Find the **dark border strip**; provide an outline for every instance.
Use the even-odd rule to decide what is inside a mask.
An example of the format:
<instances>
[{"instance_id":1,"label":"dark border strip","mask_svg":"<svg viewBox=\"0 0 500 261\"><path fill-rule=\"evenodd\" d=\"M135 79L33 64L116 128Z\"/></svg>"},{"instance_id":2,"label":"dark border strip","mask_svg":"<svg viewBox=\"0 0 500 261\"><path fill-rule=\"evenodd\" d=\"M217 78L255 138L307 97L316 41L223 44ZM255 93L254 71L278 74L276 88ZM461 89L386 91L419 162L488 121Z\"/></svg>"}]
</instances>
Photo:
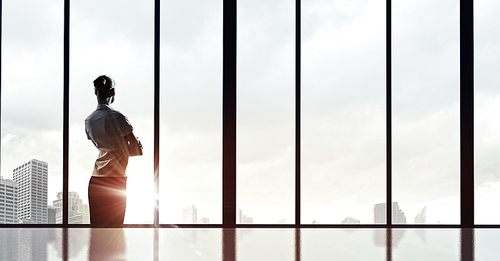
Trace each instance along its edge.
<instances>
[{"instance_id":1,"label":"dark border strip","mask_svg":"<svg viewBox=\"0 0 500 261\"><path fill-rule=\"evenodd\" d=\"M155 13L154 20L154 96L155 94L154 101L154 191L155 195L154 210L154 224L157 228L159 224L159 170L160 128L160 10L160 0L155 0L154 15Z\"/></svg>"},{"instance_id":2,"label":"dark border strip","mask_svg":"<svg viewBox=\"0 0 500 261\"><path fill-rule=\"evenodd\" d=\"M387 148L386 149L386 169L387 173L386 182L386 197L387 195L386 204L386 221L389 228L392 224L392 4L391 0L386 0L386 48L385 52L386 58L385 57L386 68L385 70L386 74L385 78L386 86L386 134L387 134L386 139Z\"/></svg>"},{"instance_id":3,"label":"dark border strip","mask_svg":"<svg viewBox=\"0 0 500 261\"><path fill-rule=\"evenodd\" d=\"M296 0L296 16L295 20L296 24L295 41L295 224L300 226L301 222L301 0Z\"/></svg>"},{"instance_id":4,"label":"dark border strip","mask_svg":"<svg viewBox=\"0 0 500 261\"><path fill-rule=\"evenodd\" d=\"M461 186L461 221L462 227L470 228L474 227L474 137L474 75L473 14L473 0L461 0L460 3L460 122L461 166L460 176Z\"/></svg>"},{"instance_id":5,"label":"dark border strip","mask_svg":"<svg viewBox=\"0 0 500 261\"><path fill-rule=\"evenodd\" d=\"M386 0L386 176L386 224L390 227L392 224L392 28L392 4L391 0Z\"/></svg>"},{"instance_id":6,"label":"dark border strip","mask_svg":"<svg viewBox=\"0 0 500 261\"><path fill-rule=\"evenodd\" d=\"M223 226L229 228L234 228L236 221L236 133L236 112L237 108L236 101L237 97L236 92L237 80L236 76L237 72L237 53L236 49L237 39L236 35L237 33L237 0L223 0L223 80L222 84L223 92L223 156L222 160L223 166L223 220Z\"/></svg>"},{"instance_id":7,"label":"dark border strip","mask_svg":"<svg viewBox=\"0 0 500 261\"><path fill-rule=\"evenodd\" d=\"M63 227L68 227L68 192L69 170L68 166L69 156L69 88L70 52L70 0L65 0L64 3L64 76L63 113Z\"/></svg>"}]
</instances>

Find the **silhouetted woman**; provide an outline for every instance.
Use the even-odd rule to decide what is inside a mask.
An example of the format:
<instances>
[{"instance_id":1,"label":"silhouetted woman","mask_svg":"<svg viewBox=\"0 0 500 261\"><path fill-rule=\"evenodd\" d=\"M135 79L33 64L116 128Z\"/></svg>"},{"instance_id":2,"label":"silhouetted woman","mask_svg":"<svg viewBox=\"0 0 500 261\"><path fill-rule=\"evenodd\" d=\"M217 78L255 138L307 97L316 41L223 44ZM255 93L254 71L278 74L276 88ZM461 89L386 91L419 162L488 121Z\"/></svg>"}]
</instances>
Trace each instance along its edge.
<instances>
[{"instance_id":1,"label":"silhouetted woman","mask_svg":"<svg viewBox=\"0 0 500 261\"><path fill-rule=\"evenodd\" d=\"M142 155L142 145L133 133L133 128L125 116L108 105L114 101L115 91L115 81L107 75L103 75L94 80L94 90L98 103L97 109L85 119L85 128L87 136L99 150L99 154L95 164L92 176L89 183L88 193L90 212L90 220L92 227L122 227L126 208L126 184L127 178L125 173L128 162L129 156Z\"/></svg>"}]
</instances>

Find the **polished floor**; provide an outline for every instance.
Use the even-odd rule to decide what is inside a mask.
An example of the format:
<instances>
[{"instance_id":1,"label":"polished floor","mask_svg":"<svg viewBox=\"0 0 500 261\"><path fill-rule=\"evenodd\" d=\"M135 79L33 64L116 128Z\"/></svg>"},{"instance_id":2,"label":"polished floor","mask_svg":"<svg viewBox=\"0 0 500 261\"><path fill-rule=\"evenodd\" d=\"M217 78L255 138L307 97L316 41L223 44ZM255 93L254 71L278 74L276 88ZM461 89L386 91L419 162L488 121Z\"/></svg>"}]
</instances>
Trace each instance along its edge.
<instances>
[{"instance_id":1,"label":"polished floor","mask_svg":"<svg viewBox=\"0 0 500 261\"><path fill-rule=\"evenodd\" d=\"M500 229L392 229L273 229L267 228L251 229L245 228L231 229L209 228L204 229L182 228L126 228L122 229L58 228L0 228L0 260L155 260L240 260L374 260L500 260Z\"/></svg>"}]
</instances>

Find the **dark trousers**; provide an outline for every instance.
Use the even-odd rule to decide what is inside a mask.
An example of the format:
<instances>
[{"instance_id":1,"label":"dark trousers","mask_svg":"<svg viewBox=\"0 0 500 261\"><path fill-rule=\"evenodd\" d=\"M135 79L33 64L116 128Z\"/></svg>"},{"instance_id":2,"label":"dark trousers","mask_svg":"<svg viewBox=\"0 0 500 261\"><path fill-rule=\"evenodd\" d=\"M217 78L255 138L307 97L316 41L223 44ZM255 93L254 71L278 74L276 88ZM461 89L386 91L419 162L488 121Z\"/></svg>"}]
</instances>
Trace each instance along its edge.
<instances>
[{"instance_id":1,"label":"dark trousers","mask_svg":"<svg viewBox=\"0 0 500 261\"><path fill-rule=\"evenodd\" d=\"M123 227L123 225L126 207L126 185L127 177L91 177L89 184L88 193L90 213L90 222L92 227Z\"/></svg>"}]
</instances>

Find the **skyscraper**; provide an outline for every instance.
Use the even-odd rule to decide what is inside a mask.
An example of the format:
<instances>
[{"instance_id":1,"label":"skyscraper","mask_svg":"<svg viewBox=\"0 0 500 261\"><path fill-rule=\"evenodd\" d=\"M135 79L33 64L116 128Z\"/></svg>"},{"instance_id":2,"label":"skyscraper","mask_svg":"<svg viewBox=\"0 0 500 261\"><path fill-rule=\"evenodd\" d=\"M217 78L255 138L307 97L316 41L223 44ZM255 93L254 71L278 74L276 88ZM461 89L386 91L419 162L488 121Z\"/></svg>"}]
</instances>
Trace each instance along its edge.
<instances>
[{"instance_id":1,"label":"skyscraper","mask_svg":"<svg viewBox=\"0 0 500 261\"><path fill-rule=\"evenodd\" d=\"M183 223L188 224L196 224L197 222L197 210L194 205L192 205L185 209L183 209Z\"/></svg>"},{"instance_id":2,"label":"skyscraper","mask_svg":"<svg viewBox=\"0 0 500 261\"><path fill-rule=\"evenodd\" d=\"M385 224L386 222L386 204L384 203L374 204L374 209L373 213L374 215L374 223L377 224ZM406 222L406 218L403 211L399 208L399 206L398 202L393 202L392 205L392 223L395 224L405 224Z\"/></svg>"},{"instance_id":3,"label":"skyscraper","mask_svg":"<svg viewBox=\"0 0 500 261\"><path fill-rule=\"evenodd\" d=\"M14 224L18 223L17 213L18 201L17 203L18 197L18 185L12 180L4 179L0 175L0 224Z\"/></svg>"},{"instance_id":4,"label":"skyscraper","mask_svg":"<svg viewBox=\"0 0 500 261\"><path fill-rule=\"evenodd\" d=\"M89 208L88 204L83 204L82 200L76 192L70 191L68 194L68 222L71 224L90 224L90 215ZM57 193L57 199L53 201L53 205L56 209L56 223L62 223L63 196L62 192Z\"/></svg>"},{"instance_id":5,"label":"skyscraper","mask_svg":"<svg viewBox=\"0 0 500 261\"><path fill-rule=\"evenodd\" d=\"M48 168L48 163L36 159L32 159L13 170L13 179L18 185L18 217L21 223L45 224L48 223L47 190Z\"/></svg>"},{"instance_id":6,"label":"skyscraper","mask_svg":"<svg viewBox=\"0 0 500 261\"><path fill-rule=\"evenodd\" d=\"M417 224L425 224L426 222L426 207L424 207L414 219L414 223Z\"/></svg>"}]
</instances>

